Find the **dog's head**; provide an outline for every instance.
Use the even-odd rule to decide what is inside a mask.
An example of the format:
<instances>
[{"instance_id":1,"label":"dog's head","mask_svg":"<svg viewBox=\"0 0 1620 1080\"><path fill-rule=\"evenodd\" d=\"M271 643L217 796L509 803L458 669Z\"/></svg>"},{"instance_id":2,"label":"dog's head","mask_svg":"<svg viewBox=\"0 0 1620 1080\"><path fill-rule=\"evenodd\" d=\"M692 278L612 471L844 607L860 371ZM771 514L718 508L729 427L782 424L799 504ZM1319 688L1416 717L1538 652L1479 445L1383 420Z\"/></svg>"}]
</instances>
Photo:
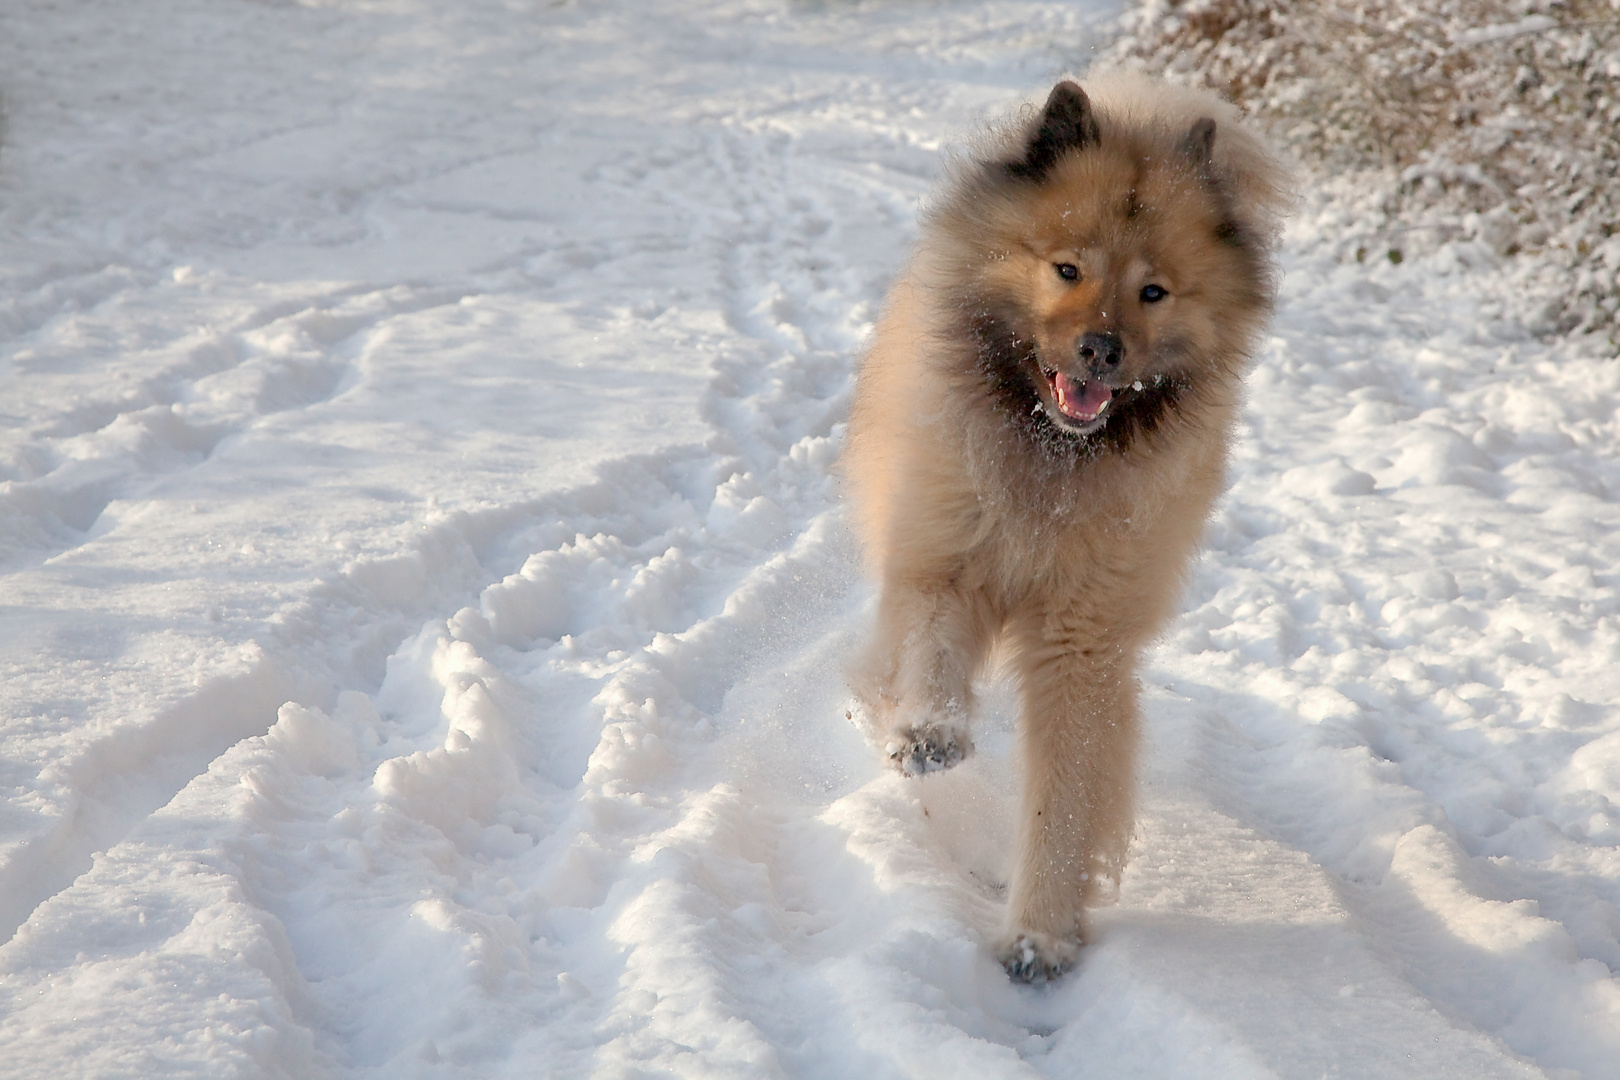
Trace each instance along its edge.
<instances>
[{"instance_id":1,"label":"dog's head","mask_svg":"<svg viewBox=\"0 0 1620 1080\"><path fill-rule=\"evenodd\" d=\"M1102 430L1115 415L1164 407L1171 397L1205 377L1238 373L1272 301L1267 238L1245 209L1243 178L1217 150L1222 134L1214 117L1148 103L1097 109L1079 85L1067 81L1057 84L1039 113L1001 158L979 162L968 200L943 214L946 231L956 240L957 266L970 285L955 301L976 320L976 332L997 338L1003 366L1010 360L1054 427L1082 437ZM1014 373L1001 369L993 377L1006 380Z\"/></svg>"}]
</instances>

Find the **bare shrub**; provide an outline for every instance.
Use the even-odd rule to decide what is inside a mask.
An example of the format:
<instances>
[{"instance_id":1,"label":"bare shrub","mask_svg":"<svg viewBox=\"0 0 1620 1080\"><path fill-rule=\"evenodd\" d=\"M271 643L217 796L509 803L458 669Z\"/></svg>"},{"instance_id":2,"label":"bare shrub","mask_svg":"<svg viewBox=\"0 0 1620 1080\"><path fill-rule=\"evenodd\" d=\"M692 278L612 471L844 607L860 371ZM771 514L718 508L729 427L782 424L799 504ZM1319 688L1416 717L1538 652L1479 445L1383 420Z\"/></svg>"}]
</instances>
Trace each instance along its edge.
<instances>
[{"instance_id":1,"label":"bare shrub","mask_svg":"<svg viewBox=\"0 0 1620 1080\"><path fill-rule=\"evenodd\" d=\"M1347 254L1395 257L1447 240L1475 240L1505 257L1523 255L1539 260L1537 330L1548 333L1615 328L1620 293L1620 0L1299 0L1148 0L1129 15L1114 60L1223 91L1269 127L1273 136L1336 176L1350 174L1380 195L1364 234L1346 238Z\"/></svg>"}]
</instances>

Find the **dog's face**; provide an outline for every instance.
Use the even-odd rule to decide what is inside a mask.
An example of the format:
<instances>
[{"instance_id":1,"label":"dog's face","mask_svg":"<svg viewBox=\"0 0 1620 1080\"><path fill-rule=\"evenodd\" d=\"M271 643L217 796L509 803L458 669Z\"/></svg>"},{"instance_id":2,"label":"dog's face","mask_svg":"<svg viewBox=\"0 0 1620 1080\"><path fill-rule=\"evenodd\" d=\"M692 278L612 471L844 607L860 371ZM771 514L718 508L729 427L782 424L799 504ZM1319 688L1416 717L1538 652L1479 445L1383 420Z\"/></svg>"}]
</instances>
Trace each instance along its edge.
<instances>
[{"instance_id":1,"label":"dog's face","mask_svg":"<svg viewBox=\"0 0 1620 1080\"><path fill-rule=\"evenodd\" d=\"M1081 436L1100 431L1115 414L1148 408L1165 397L1158 389L1166 383L1185 386L1211 359L1238 352L1259 307L1254 258L1208 172L1216 125L1200 119L1185 132L1149 136L1099 129L1082 91L1069 82L1054 91L1022 161L1005 164L1004 200L989 218L992 227L977 287L1023 347L1019 367L1053 426Z\"/></svg>"}]
</instances>

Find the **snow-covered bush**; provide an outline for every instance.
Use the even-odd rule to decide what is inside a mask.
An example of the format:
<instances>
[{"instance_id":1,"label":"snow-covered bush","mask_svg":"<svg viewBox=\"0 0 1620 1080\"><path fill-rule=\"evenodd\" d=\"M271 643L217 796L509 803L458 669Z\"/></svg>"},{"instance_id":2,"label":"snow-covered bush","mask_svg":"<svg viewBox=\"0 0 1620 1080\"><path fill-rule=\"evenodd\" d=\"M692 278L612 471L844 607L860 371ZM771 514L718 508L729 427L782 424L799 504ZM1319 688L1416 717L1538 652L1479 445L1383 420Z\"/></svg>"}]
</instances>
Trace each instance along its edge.
<instances>
[{"instance_id":1,"label":"snow-covered bush","mask_svg":"<svg viewBox=\"0 0 1620 1080\"><path fill-rule=\"evenodd\" d=\"M1620 0L1180 0L1148 0L1128 15L1115 60L1223 91L1269 126L1274 137L1336 177L1353 177L1349 189L1371 192L1364 228L1344 238L1347 257L1401 257L1457 238L1478 241L1503 257L1524 256L1531 326L1541 333L1605 330L1613 340L1620 287Z\"/></svg>"}]
</instances>

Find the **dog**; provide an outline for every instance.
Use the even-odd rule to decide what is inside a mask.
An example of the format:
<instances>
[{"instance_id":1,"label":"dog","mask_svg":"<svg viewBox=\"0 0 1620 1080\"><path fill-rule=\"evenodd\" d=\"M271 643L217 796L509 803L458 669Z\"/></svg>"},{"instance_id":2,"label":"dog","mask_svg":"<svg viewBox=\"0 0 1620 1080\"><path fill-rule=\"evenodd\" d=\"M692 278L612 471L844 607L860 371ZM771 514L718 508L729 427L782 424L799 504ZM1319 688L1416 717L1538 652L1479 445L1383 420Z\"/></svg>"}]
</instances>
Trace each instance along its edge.
<instances>
[{"instance_id":1,"label":"dog","mask_svg":"<svg viewBox=\"0 0 1620 1080\"><path fill-rule=\"evenodd\" d=\"M973 683L994 657L1019 683L1023 790L1005 930L995 955L1015 980L1045 982L1073 966L1086 937L1085 909L1117 891L1133 829L1139 656L1173 614L1203 527L1220 492L1246 370L1275 303L1278 226L1287 201L1285 171L1231 106L1210 94L1122 74L1087 82L1060 81L1043 105L991 130L952 164L860 361L842 461L855 528L880 589L874 634L852 674L854 693L890 763L908 777L952 767L972 752Z\"/></svg>"}]
</instances>

